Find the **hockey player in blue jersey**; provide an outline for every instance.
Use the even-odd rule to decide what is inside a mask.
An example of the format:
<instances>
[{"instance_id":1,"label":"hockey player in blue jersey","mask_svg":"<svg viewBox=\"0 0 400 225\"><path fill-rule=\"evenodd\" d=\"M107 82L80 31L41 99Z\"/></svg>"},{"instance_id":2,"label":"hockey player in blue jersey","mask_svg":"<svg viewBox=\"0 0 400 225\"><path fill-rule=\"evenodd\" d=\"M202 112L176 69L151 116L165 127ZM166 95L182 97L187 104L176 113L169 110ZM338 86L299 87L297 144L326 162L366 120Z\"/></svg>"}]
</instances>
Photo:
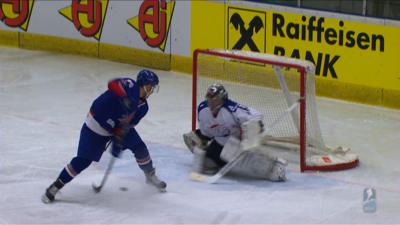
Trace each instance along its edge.
<instances>
[{"instance_id":1,"label":"hockey player in blue jersey","mask_svg":"<svg viewBox=\"0 0 400 225\"><path fill-rule=\"evenodd\" d=\"M228 93L222 84L216 83L208 87L205 98L198 106L197 114L198 118L199 129L183 135L184 142L194 155L194 164L199 164L194 166L195 172L206 173L215 173L215 170L223 167L238 154L240 142L248 141L243 139L247 136L243 134L249 129L244 129L251 124L256 130L256 135L262 134L263 128L263 115L256 110L238 103L233 100L228 98ZM273 181L282 181L286 180L285 174L286 160L270 156L267 152L261 150L263 146L259 146L260 150L250 152L236 167L236 172L242 175L265 179Z\"/></svg>"},{"instance_id":2,"label":"hockey player in blue jersey","mask_svg":"<svg viewBox=\"0 0 400 225\"><path fill-rule=\"evenodd\" d=\"M166 183L162 181L156 176L150 155L146 146L137 132L135 127L146 114L148 110L147 98L158 88L159 80L157 75L153 72L149 70L142 70L138 73L136 81L130 78L117 78L109 81L107 90L93 101L86 119L81 129L80 137L77 154L62 170L57 179L46 189L45 193L42 197L42 202L47 203L54 201L56 193L66 184L90 165L94 161L98 162L106 148L107 143L111 142L112 146L111 151L113 157L118 157L121 151L128 149L134 154L138 165L144 172L147 182L156 186L157 188L165 190Z\"/></svg>"}]
</instances>

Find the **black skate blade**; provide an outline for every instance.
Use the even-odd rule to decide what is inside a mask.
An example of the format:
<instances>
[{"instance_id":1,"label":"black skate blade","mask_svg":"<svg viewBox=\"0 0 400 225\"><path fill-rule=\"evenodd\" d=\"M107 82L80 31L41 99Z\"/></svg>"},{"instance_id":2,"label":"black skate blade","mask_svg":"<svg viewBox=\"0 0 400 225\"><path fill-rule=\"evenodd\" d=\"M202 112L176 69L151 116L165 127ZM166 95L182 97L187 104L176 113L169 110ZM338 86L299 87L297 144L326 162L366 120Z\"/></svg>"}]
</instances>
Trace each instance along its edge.
<instances>
[{"instance_id":1,"label":"black skate blade","mask_svg":"<svg viewBox=\"0 0 400 225\"><path fill-rule=\"evenodd\" d=\"M165 182L163 182L159 184L155 184L152 182L147 180L146 183L147 185L152 186L158 190L159 192L164 193L166 192L166 186L167 186Z\"/></svg>"},{"instance_id":2,"label":"black skate blade","mask_svg":"<svg viewBox=\"0 0 400 225\"><path fill-rule=\"evenodd\" d=\"M45 204L50 204L54 202L54 199L52 200L48 198L44 193L41 198L41 201Z\"/></svg>"},{"instance_id":3,"label":"black skate blade","mask_svg":"<svg viewBox=\"0 0 400 225\"><path fill-rule=\"evenodd\" d=\"M94 184L92 184L92 190L96 193L98 193L102 190L102 186L98 186Z\"/></svg>"}]
</instances>

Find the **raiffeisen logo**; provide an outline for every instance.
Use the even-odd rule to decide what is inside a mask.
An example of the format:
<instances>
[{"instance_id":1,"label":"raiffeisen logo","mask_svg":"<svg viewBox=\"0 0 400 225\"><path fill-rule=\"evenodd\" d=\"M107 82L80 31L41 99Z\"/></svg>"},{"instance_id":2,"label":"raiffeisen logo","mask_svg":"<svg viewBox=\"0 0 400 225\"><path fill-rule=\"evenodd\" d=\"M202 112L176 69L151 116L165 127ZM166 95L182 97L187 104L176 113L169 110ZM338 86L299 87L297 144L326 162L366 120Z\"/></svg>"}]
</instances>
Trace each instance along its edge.
<instances>
[{"instance_id":1,"label":"raiffeisen logo","mask_svg":"<svg viewBox=\"0 0 400 225\"><path fill-rule=\"evenodd\" d=\"M88 37L93 37L99 41L101 37L102 30L105 18L107 8L109 0L72 0L71 6L64 8L59 10L59 13L65 17L73 23L75 27L83 36Z\"/></svg>"},{"instance_id":2,"label":"raiffeisen logo","mask_svg":"<svg viewBox=\"0 0 400 225\"><path fill-rule=\"evenodd\" d=\"M139 32L142 38L148 46L153 47L157 47L164 52L166 43L175 4L175 0L171 0L168 4L165 0L144 0L141 5L139 11L139 15L132 18L127 21L133 28Z\"/></svg>"},{"instance_id":3,"label":"raiffeisen logo","mask_svg":"<svg viewBox=\"0 0 400 225\"><path fill-rule=\"evenodd\" d=\"M0 20L6 25L10 27L18 27L25 31L27 31L28 30L29 22L31 15L34 2L34 0L0 0Z\"/></svg>"},{"instance_id":4,"label":"raiffeisen logo","mask_svg":"<svg viewBox=\"0 0 400 225\"><path fill-rule=\"evenodd\" d=\"M258 11L251 9L240 8L232 7L228 7L227 34L227 45L228 49L234 49L251 51L258 52L266 52L266 31L265 33L266 13L263 11Z\"/></svg>"}]
</instances>

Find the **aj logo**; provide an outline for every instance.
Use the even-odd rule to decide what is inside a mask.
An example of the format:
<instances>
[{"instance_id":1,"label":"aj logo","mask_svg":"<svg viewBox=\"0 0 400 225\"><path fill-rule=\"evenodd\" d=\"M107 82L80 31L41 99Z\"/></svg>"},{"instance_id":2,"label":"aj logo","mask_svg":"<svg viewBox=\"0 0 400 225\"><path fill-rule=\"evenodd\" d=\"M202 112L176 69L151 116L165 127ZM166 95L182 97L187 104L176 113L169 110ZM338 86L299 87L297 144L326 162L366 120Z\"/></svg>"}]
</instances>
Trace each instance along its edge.
<instances>
[{"instance_id":1,"label":"aj logo","mask_svg":"<svg viewBox=\"0 0 400 225\"><path fill-rule=\"evenodd\" d=\"M228 26L228 48L231 49L246 50L246 49L257 52L265 52L265 12L260 12L252 10L241 9L235 8L228 8L229 23Z\"/></svg>"},{"instance_id":2,"label":"aj logo","mask_svg":"<svg viewBox=\"0 0 400 225\"><path fill-rule=\"evenodd\" d=\"M72 0L71 6L59 10L59 13L64 16L73 23L75 28L85 37L93 37L97 40L100 40L102 28L104 23L108 2L110 0Z\"/></svg>"},{"instance_id":3,"label":"aj logo","mask_svg":"<svg viewBox=\"0 0 400 225\"><path fill-rule=\"evenodd\" d=\"M175 0L171 0L171 2L167 3L166 0L144 0L140 7L138 16L132 18L127 21L132 27L140 33L141 37L146 43L149 47L157 47L164 52L173 12L175 4Z\"/></svg>"},{"instance_id":4,"label":"aj logo","mask_svg":"<svg viewBox=\"0 0 400 225\"><path fill-rule=\"evenodd\" d=\"M0 20L5 24L10 27L18 27L25 31L27 31L29 23L29 20L31 15L34 2L34 0L0 0Z\"/></svg>"}]
</instances>

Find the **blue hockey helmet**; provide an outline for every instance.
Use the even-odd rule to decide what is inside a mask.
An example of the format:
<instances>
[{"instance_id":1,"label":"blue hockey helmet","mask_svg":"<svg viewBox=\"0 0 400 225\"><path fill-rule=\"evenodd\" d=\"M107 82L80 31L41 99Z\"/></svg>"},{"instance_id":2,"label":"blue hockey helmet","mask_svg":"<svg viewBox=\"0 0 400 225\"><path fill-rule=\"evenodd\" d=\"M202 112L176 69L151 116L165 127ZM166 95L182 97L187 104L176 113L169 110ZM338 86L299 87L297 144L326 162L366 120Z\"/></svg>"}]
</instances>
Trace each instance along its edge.
<instances>
[{"instance_id":1,"label":"blue hockey helmet","mask_svg":"<svg viewBox=\"0 0 400 225\"><path fill-rule=\"evenodd\" d=\"M136 81L139 86L150 85L154 87L158 85L159 81L159 79L157 75L153 72L149 70L145 69L143 69L138 73Z\"/></svg>"}]
</instances>

